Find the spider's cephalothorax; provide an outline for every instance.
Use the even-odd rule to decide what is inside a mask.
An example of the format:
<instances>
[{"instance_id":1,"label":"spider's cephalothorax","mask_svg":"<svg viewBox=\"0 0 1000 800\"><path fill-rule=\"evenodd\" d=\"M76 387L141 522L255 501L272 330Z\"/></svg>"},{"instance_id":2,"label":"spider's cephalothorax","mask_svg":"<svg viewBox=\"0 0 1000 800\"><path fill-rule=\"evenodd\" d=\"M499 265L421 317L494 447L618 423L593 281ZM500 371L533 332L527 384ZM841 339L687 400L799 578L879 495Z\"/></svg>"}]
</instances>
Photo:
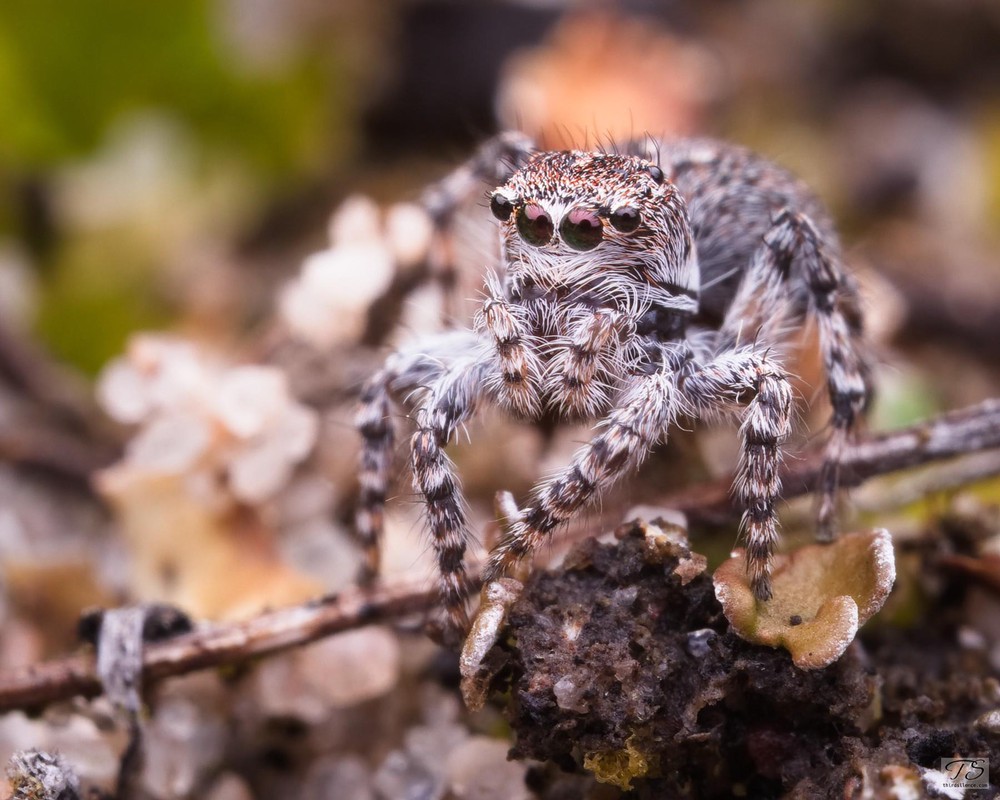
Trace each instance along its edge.
<instances>
[{"instance_id":1,"label":"spider's cephalothorax","mask_svg":"<svg viewBox=\"0 0 1000 800\"><path fill-rule=\"evenodd\" d=\"M630 377L659 359L658 342L679 338L698 305L698 266L683 200L658 167L633 156L571 152L538 153L490 198L491 209L501 223L502 260L500 277L493 277L476 327L494 344L489 393L519 415L534 418L544 411L589 419L604 411Z\"/></svg>"},{"instance_id":2,"label":"spider's cephalothorax","mask_svg":"<svg viewBox=\"0 0 1000 800\"><path fill-rule=\"evenodd\" d=\"M364 391L358 421L364 439L358 528L369 550L369 577L378 570L378 545L394 440L391 412L393 398L409 398L416 412L411 457L415 485L424 499L441 576L442 599L455 629L465 626L467 524L457 476L443 449L484 400L528 419L546 414L600 421L594 437L562 471L538 485L490 555L485 579L497 579L612 483L637 468L678 417L701 418L740 412L742 451L733 493L742 506L751 582L759 599L770 598L770 560L776 539L781 445L790 432L793 394L774 350L807 315L817 319L833 410L833 428L820 514L821 530L830 528L838 457L870 394L856 289L840 265L837 239L825 214L809 191L784 171L742 149L710 141L634 142L618 153L535 152L521 136L506 134L484 145L476 156L428 193L428 205L444 232L456 206L486 179L500 181L488 203L500 226L502 263L486 279L486 295L473 330L438 335L393 355Z\"/></svg>"}]
</instances>

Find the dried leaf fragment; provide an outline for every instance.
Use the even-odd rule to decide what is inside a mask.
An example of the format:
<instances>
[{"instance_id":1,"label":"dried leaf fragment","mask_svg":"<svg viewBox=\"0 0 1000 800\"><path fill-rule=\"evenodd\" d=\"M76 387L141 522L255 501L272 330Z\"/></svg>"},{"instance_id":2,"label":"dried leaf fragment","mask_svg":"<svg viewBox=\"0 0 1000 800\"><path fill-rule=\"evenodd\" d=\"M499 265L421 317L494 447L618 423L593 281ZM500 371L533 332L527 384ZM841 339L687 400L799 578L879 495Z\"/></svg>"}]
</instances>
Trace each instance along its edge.
<instances>
[{"instance_id":1,"label":"dried leaf fragment","mask_svg":"<svg viewBox=\"0 0 1000 800\"><path fill-rule=\"evenodd\" d=\"M483 663L487 654L500 638L509 610L523 591L523 585L517 580L502 578L486 585L482 592L482 601L464 645L460 657L461 689L466 706L473 711L481 709L486 701L489 684L493 676L483 671Z\"/></svg>"}]
</instances>

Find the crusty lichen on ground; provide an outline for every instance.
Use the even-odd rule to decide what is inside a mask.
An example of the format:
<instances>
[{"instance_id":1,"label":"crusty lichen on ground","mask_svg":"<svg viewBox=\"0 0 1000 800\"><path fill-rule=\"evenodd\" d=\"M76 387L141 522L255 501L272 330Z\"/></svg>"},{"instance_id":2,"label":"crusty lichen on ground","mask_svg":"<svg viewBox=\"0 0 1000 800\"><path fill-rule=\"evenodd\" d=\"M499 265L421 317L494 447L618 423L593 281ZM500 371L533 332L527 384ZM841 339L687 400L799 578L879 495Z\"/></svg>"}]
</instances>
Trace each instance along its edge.
<instances>
[{"instance_id":1,"label":"crusty lichen on ground","mask_svg":"<svg viewBox=\"0 0 1000 800\"><path fill-rule=\"evenodd\" d=\"M884 662L877 672L864 648L857 643L829 667L806 671L797 668L786 650L748 643L733 632L715 596L711 577L704 569L691 577L692 555L682 543L667 541L650 547L652 525L636 523L620 528L618 543L585 542L572 552L561 567L533 575L509 613L507 633L484 661L494 672L493 690L502 691L515 738L512 757L547 761L568 772L590 772L600 781L629 790L628 797L728 797L733 796L852 797L867 784L877 797L889 797L898 780L917 781L948 752L1000 752L973 723L992 703L987 685L969 688L956 708L926 697L919 713L901 711L913 705L898 681L903 672L918 680L913 664L892 664L892 649L880 649ZM956 697L952 679L940 671L924 677L926 691ZM535 778L557 796L564 779L540 769ZM606 784L599 797L614 797L612 786ZM884 675L894 676L891 691L886 692Z\"/></svg>"}]
</instances>

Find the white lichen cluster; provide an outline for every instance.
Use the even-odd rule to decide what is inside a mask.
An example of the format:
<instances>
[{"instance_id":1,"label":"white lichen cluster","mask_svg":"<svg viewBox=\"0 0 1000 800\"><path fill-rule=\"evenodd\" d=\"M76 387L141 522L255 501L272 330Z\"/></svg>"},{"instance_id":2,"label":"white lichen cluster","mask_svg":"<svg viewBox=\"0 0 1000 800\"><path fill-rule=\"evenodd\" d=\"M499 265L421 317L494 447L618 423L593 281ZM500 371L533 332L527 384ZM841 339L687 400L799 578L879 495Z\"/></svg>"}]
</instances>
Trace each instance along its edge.
<instances>
[{"instance_id":1,"label":"white lichen cluster","mask_svg":"<svg viewBox=\"0 0 1000 800\"><path fill-rule=\"evenodd\" d=\"M427 213L417 205L401 203L391 206L383 213L370 198L358 196L346 200L331 218L329 229L329 247L306 258L297 277L285 288L279 303L280 316L293 335L319 348L357 341L363 332L370 304L388 290L397 270L411 267L426 257L430 244L432 225Z\"/></svg>"},{"instance_id":2,"label":"white lichen cluster","mask_svg":"<svg viewBox=\"0 0 1000 800\"><path fill-rule=\"evenodd\" d=\"M284 373L273 367L253 365L233 365L190 342L167 336L142 334L132 338L125 355L109 363L98 382L98 398L107 413L118 422L139 428L130 440L119 468L146 473L184 476L188 489L212 505L233 500L258 505L270 499L289 482L293 469L312 452L318 433L318 415L292 398Z\"/></svg>"}]
</instances>

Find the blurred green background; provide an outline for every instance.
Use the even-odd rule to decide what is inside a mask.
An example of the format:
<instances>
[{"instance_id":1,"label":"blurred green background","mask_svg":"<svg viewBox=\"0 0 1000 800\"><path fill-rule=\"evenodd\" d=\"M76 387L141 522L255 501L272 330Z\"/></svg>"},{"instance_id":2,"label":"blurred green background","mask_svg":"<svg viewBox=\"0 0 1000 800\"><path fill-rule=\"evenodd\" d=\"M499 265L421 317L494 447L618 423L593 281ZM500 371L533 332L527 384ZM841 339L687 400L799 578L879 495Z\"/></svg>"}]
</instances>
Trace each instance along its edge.
<instances>
[{"instance_id":1,"label":"blurred green background","mask_svg":"<svg viewBox=\"0 0 1000 800\"><path fill-rule=\"evenodd\" d=\"M384 199L406 197L497 127L534 121L530 98L545 97L547 119L531 132L546 138L555 126L586 137L620 129L605 119L607 97L627 102L632 124L656 131L721 135L758 147L800 172L830 202L862 258L905 287L907 343L961 341L976 359L995 364L999 357L976 338L995 323L1000 272L991 254L1000 212L1000 17L996 2L913 0L682 2L618 4L586 26L602 7L568 3L363 2L359 0L173 0L169 2L6 0L0 6L0 273L1 313L38 336L55 355L91 375L120 350L130 330L181 325L239 331L266 316L276 287L296 270L304 254L322 245L325 221L337 201L358 188ZM947 305L934 292L942 257L954 262L943 278Z\"/></svg>"},{"instance_id":2,"label":"blurred green background","mask_svg":"<svg viewBox=\"0 0 1000 800\"><path fill-rule=\"evenodd\" d=\"M334 31L314 38L291 30L289 41L254 44L250 29L240 41L239 20L225 16L240 10L205 0L137 3L127 0L63 3L52 0L11 0L0 5L0 234L29 259L40 280L37 329L60 356L91 372L121 347L128 330L165 324L176 311L156 279L159 270L197 237L221 241L243 229L269 199L323 173L345 156L350 135L352 108L347 71Z\"/></svg>"}]
</instances>

